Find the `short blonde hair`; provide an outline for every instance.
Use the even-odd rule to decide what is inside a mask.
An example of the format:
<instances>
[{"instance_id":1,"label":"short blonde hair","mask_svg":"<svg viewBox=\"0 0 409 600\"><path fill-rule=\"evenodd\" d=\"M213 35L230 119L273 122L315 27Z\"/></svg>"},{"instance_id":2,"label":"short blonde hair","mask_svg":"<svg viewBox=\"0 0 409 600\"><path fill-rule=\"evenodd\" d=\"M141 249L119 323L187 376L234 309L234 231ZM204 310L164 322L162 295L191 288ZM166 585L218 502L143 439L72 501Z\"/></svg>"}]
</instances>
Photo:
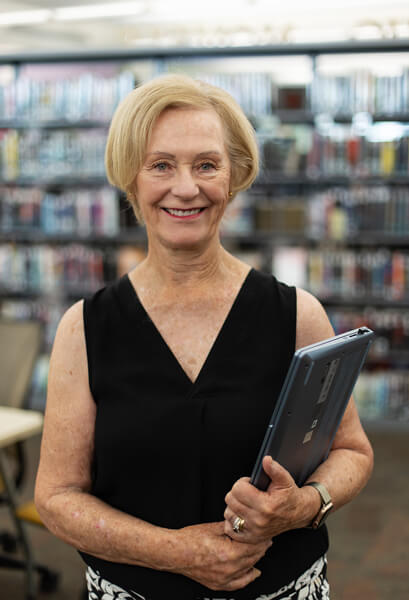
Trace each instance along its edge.
<instances>
[{"instance_id":1,"label":"short blonde hair","mask_svg":"<svg viewBox=\"0 0 409 600\"><path fill-rule=\"evenodd\" d=\"M170 108L181 108L214 109L220 118L226 135L225 142L231 165L231 180L230 184L231 200L240 191L248 188L256 178L259 166L258 148L253 128L237 102L223 89L191 78L187 76L172 74L158 77L136 88L125 97L118 106L113 116L109 130L105 153L105 163L107 176L110 183L125 192L133 208L138 219L141 219L135 192L135 179L142 167L147 147L155 122L164 110Z\"/></svg>"}]
</instances>

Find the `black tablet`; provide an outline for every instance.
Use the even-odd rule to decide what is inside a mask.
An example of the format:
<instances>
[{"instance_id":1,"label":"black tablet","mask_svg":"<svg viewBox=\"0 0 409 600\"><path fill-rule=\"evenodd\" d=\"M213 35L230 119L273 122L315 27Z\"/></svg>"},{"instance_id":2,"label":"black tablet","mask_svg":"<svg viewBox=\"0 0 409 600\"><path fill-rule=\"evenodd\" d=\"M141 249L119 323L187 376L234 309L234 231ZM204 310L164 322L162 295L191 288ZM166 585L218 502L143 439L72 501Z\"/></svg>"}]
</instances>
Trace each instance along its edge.
<instances>
[{"instance_id":1,"label":"black tablet","mask_svg":"<svg viewBox=\"0 0 409 600\"><path fill-rule=\"evenodd\" d=\"M264 438L251 478L251 483L262 490L266 490L270 482L262 467L262 460L265 455L269 455L289 471L300 487L308 477L327 457L337 430L375 334L365 326L297 350L294 355Z\"/></svg>"}]
</instances>

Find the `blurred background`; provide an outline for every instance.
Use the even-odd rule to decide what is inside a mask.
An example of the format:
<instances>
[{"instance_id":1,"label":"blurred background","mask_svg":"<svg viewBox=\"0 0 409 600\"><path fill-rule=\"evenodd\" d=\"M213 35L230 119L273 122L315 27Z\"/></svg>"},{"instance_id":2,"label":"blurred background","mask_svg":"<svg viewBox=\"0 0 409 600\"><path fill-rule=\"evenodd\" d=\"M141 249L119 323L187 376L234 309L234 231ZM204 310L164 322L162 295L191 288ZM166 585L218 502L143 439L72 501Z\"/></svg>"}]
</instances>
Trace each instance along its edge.
<instances>
[{"instance_id":1,"label":"blurred background","mask_svg":"<svg viewBox=\"0 0 409 600\"><path fill-rule=\"evenodd\" d=\"M263 166L253 188L235 198L223 222L223 243L231 251L255 267L311 291L323 302L337 333L365 324L376 331L376 339L354 392L362 420L375 449L376 465L372 480L359 498L329 519L331 538L329 577L335 600L407 600L409 596L409 496L408 469L409 447L409 7L408 1L324 1L209 0L205 3L155 0L92 2L35 0L23 2L0 1L0 321L17 326L35 322L41 334L32 343L31 360L27 363L28 343L16 334L0 335L2 380L17 384L13 395L5 382L0 387L0 403L44 412L49 356L58 321L67 307L133 268L146 254L146 237L120 192L107 183L102 159L110 118L119 100L138 84L165 72L184 72L223 87L239 101L255 128ZM31 524L27 527L34 555L61 576L39 585L38 598L81 598L83 567L75 551ZM23 454L7 456L18 484L18 500L31 500L38 459L40 435L25 440ZM3 568L0 561L0 596L6 600L25 598L24 572ZM0 501L0 550L13 554L2 531L14 533L5 491ZM19 338L22 356L9 350ZM17 479L24 454L25 475Z\"/></svg>"}]
</instances>

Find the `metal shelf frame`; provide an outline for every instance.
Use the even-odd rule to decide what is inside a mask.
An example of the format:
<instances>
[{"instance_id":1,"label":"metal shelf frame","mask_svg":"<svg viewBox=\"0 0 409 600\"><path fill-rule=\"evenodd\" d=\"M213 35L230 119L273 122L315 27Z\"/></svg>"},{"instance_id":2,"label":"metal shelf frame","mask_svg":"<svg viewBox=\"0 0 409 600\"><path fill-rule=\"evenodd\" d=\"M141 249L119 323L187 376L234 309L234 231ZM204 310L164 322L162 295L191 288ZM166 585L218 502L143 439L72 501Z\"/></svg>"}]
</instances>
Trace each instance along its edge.
<instances>
[{"instance_id":1,"label":"metal shelf frame","mask_svg":"<svg viewBox=\"0 0 409 600\"><path fill-rule=\"evenodd\" d=\"M380 40L351 40L327 43L282 44L253 46L219 47L163 47L134 49L130 48L118 49L101 49L76 51L15 53L0 55L0 64L19 65L26 63L45 63L101 61L122 61L151 59L156 60L219 57L281 56L286 56L308 55L314 57L326 54L409 52L409 39L404 38L400 39Z\"/></svg>"}]
</instances>

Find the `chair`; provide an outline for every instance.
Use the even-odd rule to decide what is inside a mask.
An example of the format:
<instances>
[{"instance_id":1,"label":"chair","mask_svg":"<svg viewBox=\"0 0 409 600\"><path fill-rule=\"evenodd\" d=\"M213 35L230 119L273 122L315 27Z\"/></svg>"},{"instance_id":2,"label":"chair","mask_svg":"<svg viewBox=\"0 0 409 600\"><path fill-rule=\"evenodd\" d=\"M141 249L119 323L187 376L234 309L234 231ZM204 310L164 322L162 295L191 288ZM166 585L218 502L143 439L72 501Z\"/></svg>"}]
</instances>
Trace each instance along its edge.
<instances>
[{"instance_id":1,"label":"chair","mask_svg":"<svg viewBox=\"0 0 409 600\"><path fill-rule=\"evenodd\" d=\"M5 553L0 555L0 568L18 569L26 571L27 589L26 600L34 600L37 596L33 573L37 572L40 577L40 590L53 592L58 584L58 574L35 562L32 548L23 523L28 522L41 526L43 525L32 501L19 506L16 499L16 493L21 489L26 469L26 464L23 443L18 443L6 448L7 458L7 478L6 469L2 470L4 478L0 477L0 503L5 503L9 507L11 518L15 528L15 532L0 532L0 545ZM42 329L40 323L32 321L19 321L0 319L0 404L17 408L26 408L32 374L36 359L41 347ZM24 560L9 556L19 548L24 552Z\"/></svg>"}]
</instances>

